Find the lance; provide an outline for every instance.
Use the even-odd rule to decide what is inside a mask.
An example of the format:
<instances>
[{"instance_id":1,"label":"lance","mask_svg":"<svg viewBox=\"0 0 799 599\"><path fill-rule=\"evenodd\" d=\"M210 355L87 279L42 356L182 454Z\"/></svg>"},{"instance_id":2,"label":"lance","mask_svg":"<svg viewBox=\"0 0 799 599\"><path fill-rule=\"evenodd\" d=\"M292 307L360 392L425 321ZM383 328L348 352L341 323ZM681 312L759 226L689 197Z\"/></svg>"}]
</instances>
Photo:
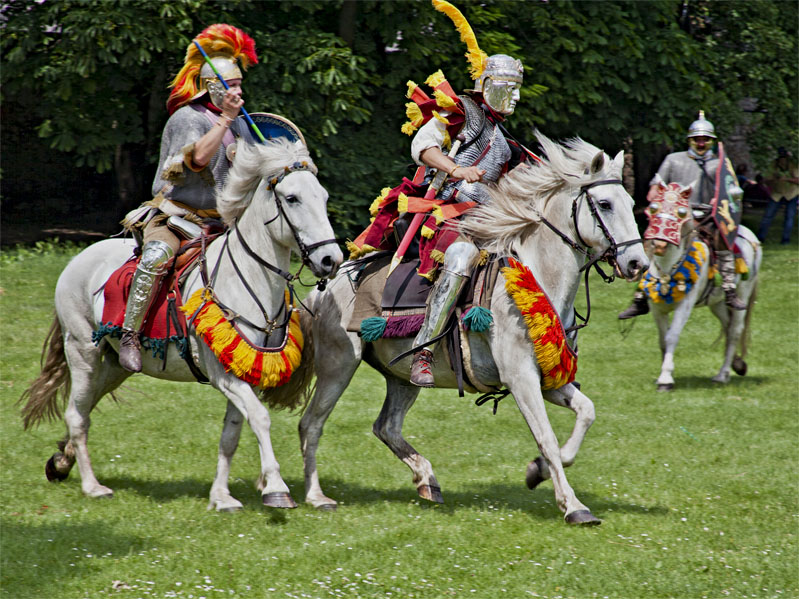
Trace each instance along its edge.
<instances>
[{"instance_id":1,"label":"lance","mask_svg":"<svg viewBox=\"0 0 799 599\"><path fill-rule=\"evenodd\" d=\"M428 213L416 213L413 218L393 258L386 277L388 277L401 262L406 252L427 214ZM425 201L434 199L446 180L447 173L443 171L438 171L435 175L424 197ZM449 155L450 158L454 158L458 151L461 144L461 139L456 139L452 146Z\"/></svg>"},{"instance_id":2,"label":"lance","mask_svg":"<svg viewBox=\"0 0 799 599\"><path fill-rule=\"evenodd\" d=\"M211 68L225 89L228 90L229 86L213 64L209 57L200 44L195 39L193 42L207 63ZM242 105L240 110L245 119L255 133L258 138L262 143L266 143L266 140L258 127L257 127L248 113Z\"/></svg>"}]
</instances>

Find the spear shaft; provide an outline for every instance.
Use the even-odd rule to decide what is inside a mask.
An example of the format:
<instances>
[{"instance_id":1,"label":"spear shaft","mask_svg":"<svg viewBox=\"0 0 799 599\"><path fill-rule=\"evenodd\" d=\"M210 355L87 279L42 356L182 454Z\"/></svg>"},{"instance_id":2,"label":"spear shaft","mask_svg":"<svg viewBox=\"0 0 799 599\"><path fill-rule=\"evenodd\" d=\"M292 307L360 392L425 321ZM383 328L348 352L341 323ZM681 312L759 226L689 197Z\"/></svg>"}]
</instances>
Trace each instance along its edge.
<instances>
[{"instance_id":1,"label":"spear shaft","mask_svg":"<svg viewBox=\"0 0 799 599\"><path fill-rule=\"evenodd\" d=\"M211 68L225 89L228 90L229 86L213 64L209 57L200 44L195 39L193 42L207 63ZM248 113L242 105L240 110L245 119L262 143L266 143L266 140L258 127L257 127Z\"/></svg>"}]
</instances>

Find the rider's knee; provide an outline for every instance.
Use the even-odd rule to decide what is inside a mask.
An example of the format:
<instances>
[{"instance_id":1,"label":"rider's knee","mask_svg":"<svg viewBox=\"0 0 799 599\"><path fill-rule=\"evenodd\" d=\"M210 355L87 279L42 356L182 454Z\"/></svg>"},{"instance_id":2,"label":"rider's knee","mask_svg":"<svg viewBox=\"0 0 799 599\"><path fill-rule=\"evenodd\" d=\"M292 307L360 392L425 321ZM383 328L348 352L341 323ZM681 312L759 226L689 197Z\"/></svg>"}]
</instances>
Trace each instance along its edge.
<instances>
[{"instance_id":1,"label":"rider's knee","mask_svg":"<svg viewBox=\"0 0 799 599\"><path fill-rule=\"evenodd\" d=\"M471 273L479 257L479 249L471 242L464 240L458 240L451 244L447 249L445 253L444 264L444 269L450 272L467 275Z\"/></svg>"}]
</instances>

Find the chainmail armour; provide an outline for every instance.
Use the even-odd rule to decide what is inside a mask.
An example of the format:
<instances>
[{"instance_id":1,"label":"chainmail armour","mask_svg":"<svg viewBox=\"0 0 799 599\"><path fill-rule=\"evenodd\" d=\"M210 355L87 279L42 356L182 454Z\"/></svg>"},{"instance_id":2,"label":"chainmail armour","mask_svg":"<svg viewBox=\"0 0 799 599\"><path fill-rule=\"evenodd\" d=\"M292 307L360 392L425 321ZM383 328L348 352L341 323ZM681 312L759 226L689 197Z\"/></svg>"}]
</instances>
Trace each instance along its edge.
<instances>
[{"instance_id":1,"label":"chainmail armour","mask_svg":"<svg viewBox=\"0 0 799 599\"><path fill-rule=\"evenodd\" d=\"M667 155L654 178L650 181L650 185L654 185L661 181L665 184L676 183L686 186L690 184L694 185L690 199L690 205L709 204L713 197L715 188L715 176L719 162L715 153L708 152L704 161L700 157L692 158L688 151L682 151ZM704 173L701 171L703 162Z\"/></svg>"},{"instance_id":2,"label":"chainmail armour","mask_svg":"<svg viewBox=\"0 0 799 599\"><path fill-rule=\"evenodd\" d=\"M187 166L185 155L188 149L212 128L214 119L209 119L205 114L211 112L202 106L200 111L193 107L198 105L186 105L177 110L168 120L163 131L159 163L152 189L153 197L161 193L163 197L186 205L196 210L211 210L216 208L216 194L226 179L229 168L229 162L226 156L226 149L223 143L205 168L199 171L194 171ZM235 119L228 127L236 138L242 137L249 142L253 139L242 119Z\"/></svg>"},{"instance_id":3,"label":"chainmail armour","mask_svg":"<svg viewBox=\"0 0 799 599\"><path fill-rule=\"evenodd\" d=\"M463 145L464 149L458 152L454 159L456 165L462 167L477 166L486 171L482 182L470 183L460 180L448 182L443 188L439 197L445 200L451 197L455 189L459 190L458 201L475 201L482 204L489 201L490 197L485 183L492 183L498 180L505 166L511 157L511 149L498 127L490 122L481 108L470 97L460 95L465 111L465 122L461 131L465 138Z\"/></svg>"}]
</instances>

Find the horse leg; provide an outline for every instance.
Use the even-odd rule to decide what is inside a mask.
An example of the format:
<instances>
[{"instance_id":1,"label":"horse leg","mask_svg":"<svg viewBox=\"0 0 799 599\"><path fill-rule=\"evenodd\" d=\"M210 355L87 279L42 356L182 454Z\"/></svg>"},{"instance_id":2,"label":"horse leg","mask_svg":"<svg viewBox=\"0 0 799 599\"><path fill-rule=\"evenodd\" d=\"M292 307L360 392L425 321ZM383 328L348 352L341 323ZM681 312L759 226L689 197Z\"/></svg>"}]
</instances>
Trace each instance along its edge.
<instances>
[{"instance_id":1,"label":"horse leg","mask_svg":"<svg viewBox=\"0 0 799 599\"><path fill-rule=\"evenodd\" d=\"M249 384L224 371L222 365L212 357L206 361L209 378L214 386L222 392L249 424L258 441L261 464L261 472L255 487L262 493L262 503L268 507L287 508L294 508L298 505L292 499L287 486L280 475L280 468L275 456L270 437L271 422L269 413ZM236 437L235 430L235 423L231 422L230 427L227 442Z\"/></svg>"},{"instance_id":2,"label":"horse leg","mask_svg":"<svg viewBox=\"0 0 799 599\"><path fill-rule=\"evenodd\" d=\"M403 437L402 430L405 416L415 401L420 391L419 387L409 385L394 378L387 378L387 391L385 400L380 413L373 426L373 432L382 442L388 446L395 455L409 467L413 474L413 482L417 488L419 496L432 502L443 503L440 486L433 472L432 466L429 461L417 452Z\"/></svg>"},{"instance_id":3,"label":"horse leg","mask_svg":"<svg viewBox=\"0 0 799 599\"><path fill-rule=\"evenodd\" d=\"M316 358L315 366L317 378L315 393L305 410L298 427L303 458L306 496L305 501L320 510L331 511L336 509L338 503L323 493L319 480L316 455L325 423L339 399L349 384L359 364L359 359L351 356L349 352L330 351L328 346L324 346L324 352L319 352ZM346 356L347 360L342 363L341 356Z\"/></svg>"},{"instance_id":4,"label":"horse leg","mask_svg":"<svg viewBox=\"0 0 799 599\"><path fill-rule=\"evenodd\" d=\"M572 384L556 389L542 392L544 399L556 405L570 409L575 413L575 425L569 438L560 450L561 462L565 468L573 464L577 454L588 431L595 419L595 411L593 402ZM529 463L526 472L526 485L532 490L539 484L551 476L546 461L541 455Z\"/></svg>"},{"instance_id":5,"label":"horse leg","mask_svg":"<svg viewBox=\"0 0 799 599\"><path fill-rule=\"evenodd\" d=\"M714 314L720 321L725 337L725 350L723 363L719 371L712 379L712 381L723 384L729 383L730 377L730 372L736 357L736 350L744 328L746 312L736 310L731 312L723 301L717 303L710 306ZM745 301L746 298L741 298Z\"/></svg>"},{"instance_id":6,"label":"horse leg","mask_svg":"<svg viewBox=\"0 0 799 599\"><path fill-rule=\"evenodd\" d=\"M118 387L130 374L119 366L116 354L108 349L108 345L102 344L98 349L91 341L91 335L82 336L67 333L65 336L64 349L70 372L71 386L68 404L64 416L68 434L68 440L64 445L62 457L56 453L51 459L56 470L62 473L65 466L72 460L77 461L83 493L90 497L113 497L113 490L99 483L93 471L87 445L91 411L103 396Z\"/></svg>"},{"instance_id":7,"label":"horse leg","mask_svg":"<svg viewBox=\"0 0 799 599\"><path fill-rule=\"evenodd\" d=\"M674 380L672 374L675 366L674 361L674 356L681 332L688 320L693 308L691 298L687 297L675 308L670 325L668 321L668 316L666 312L655 309L653 313L659 331L662 356L661 372L656 382L658 391L671 391L674 386Z\"/></svg>"},{"instance_id":8,"label":"horse leg","mask_svg":"<svg viewBox=\"0 0 799 599\"><path fill-rule=\"evenodd\" d=\"M228 486L231 463L239 442L243 421L242 415L232 402L228 400L224 420L223 429L219 444L217 470L211 489L208 509L229 512L240 510L243 506L240 502L231 495Z\"/></svg>"}]
</instances>

